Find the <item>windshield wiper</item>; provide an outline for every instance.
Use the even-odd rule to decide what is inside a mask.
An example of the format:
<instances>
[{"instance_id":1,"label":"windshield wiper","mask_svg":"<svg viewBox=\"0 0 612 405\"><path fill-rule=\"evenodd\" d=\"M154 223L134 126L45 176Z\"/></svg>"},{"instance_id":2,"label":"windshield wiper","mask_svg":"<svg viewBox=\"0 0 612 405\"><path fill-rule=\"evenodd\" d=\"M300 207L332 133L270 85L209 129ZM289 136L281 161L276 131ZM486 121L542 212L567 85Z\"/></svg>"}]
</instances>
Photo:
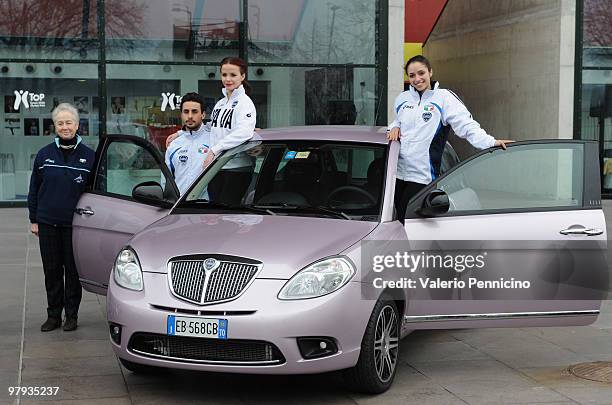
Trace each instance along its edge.
<instances>
[{"instance_id":1,"label":"windshield wiper","mask_svg":"<svg viewBox=\"0 0 612 405\"><path fill-rule=\"evenodd\" d=\"M297 211L307 213L324 213L333 215L339 218L342 218L348 220L352 218L345 213L341 211L337 211L323 206L314 206L291 204L281 202L277 203L260 204L253 205L253 207L261 209L285 209Z\"/></svg>"},{"instance_id":2,"label":"windshield wiper","mask_svg":"<svg viewBox=\"0 0 612 405\"><path fill-rule=\"evenodd\" d=\"M198 200L185 201L186 204L201 204L211 208L218 208L232 210L239 210L252 212L259 213L263 213L269 215L277 215L272 211L263 207L261 208L256 206L250 205L233 205L228 203L216 201L212 201L204 199L196 199Z\"/></svg>"}]
</instances>

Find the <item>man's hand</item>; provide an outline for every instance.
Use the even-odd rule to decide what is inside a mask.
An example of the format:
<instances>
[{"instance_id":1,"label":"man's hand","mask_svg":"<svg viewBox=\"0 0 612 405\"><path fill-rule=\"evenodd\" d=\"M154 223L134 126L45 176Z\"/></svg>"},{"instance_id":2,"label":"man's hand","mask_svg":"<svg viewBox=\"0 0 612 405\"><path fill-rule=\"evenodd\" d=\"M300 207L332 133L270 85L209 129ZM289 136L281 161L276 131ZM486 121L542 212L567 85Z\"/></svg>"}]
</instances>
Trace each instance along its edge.
<instances>
[{"instance_id":1,"label":"man's hand","mask_svg":"<svg viewBox=\"0 0 612 405\"><path fill-rule=\"evenodd\" d=\"M178 137L178 131L170 135L166 138L166 149L167 149L172 141Z\"/></svg>"},{"instance_id":2,"label":"man's hand","mask_svg":"<svg viewBox=\"0 0 612 405\"><path fill-rule=\"evenodd\" d=\"M30 229L31 233L38 237L39 234L39 228L37 223L32 223Z\"/></svg>"},{"instance_id":3,"label":"man's hand","mask_svg":"<svg viewBox=\"0 0 612 405\"><path fill-rule=\"evenodd\" d=\"M505 150L507 149L506 143L507 144L512 143L516 141L510 140L496 140L494 146L496 147L500 147Z\"/></svg>"},{"instance_id":4,"label":"man's hand","mask_svg":"<svg viewBox=\"0 0 612 405\"><path fill-rule=\"evenodd\" d=\"M216 156L215 155L210 149L207 155L203 164L203 169L205 169L212 163Z\"/></svg>"},{"instance_id":5,"label":"man's hand","mask_svg":"<svg viewBox=\"0 0 612 405\"><path fill-rule=\"evenodd\" d=\"M399 140L400 136L400 128L398 127L393 127L387 134L387 136L388 140L395 141Z\"/></svg>"}]
</instances>

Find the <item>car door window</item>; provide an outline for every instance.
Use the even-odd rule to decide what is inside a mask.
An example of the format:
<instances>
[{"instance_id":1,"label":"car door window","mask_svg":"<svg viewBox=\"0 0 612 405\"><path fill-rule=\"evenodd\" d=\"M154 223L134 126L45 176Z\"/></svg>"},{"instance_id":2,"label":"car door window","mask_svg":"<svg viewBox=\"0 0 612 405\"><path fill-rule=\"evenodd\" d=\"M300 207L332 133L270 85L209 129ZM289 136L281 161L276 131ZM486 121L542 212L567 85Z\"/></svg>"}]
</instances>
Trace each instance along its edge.
<instances>
[{"instance_id":1,"label":"car door window","mask_svg":"<svg viewBox=\"0 0 612 405\"><path fill-rule=\"evenodd\" d=\"M583 144L568 144L517 145L504 150L496 150L479 156L440 179L436 187L443 190L449 195L450 207L449 212L503 210L537 208L564 208L581 206L584 183Z\"/></svg>"},{"instance_id":2,"label":"car door window","mask_svg":"<svg viewBox=\"0 0 612 405\"><path fill-rule=\"evenodd\" d=\"M170 191L169 188L168 180L161 169L161 165L150 150L140 145L125 141L118 140L112 142L105 148L100 160L100 168L94 186L93 191L131 198L133 188L138 184L149 181L153 181L161 184L165 189L165 196Z\"/></svg>"}]
</instances>

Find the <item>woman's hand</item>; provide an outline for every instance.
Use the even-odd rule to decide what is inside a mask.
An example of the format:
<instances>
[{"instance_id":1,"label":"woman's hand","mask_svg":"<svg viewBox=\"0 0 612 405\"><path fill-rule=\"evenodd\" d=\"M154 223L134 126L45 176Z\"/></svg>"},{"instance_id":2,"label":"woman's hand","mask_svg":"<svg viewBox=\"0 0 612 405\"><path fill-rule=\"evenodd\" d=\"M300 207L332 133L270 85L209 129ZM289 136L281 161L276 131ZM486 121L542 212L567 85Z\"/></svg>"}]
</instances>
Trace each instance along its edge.
<instances>
[{"instance_id":1,"label":"woman's hand","mask_svg":"<svg viewBox=\"0 0 612 405\"><path fill-rule=\"evenodd\" d=\"M166 138L166 149L167 149L172 141L178 137L178 131L170 135Z\"/></svg>"},{"instance_id":2,"label":"woman's hand","mask_svg":"<svg viewBox=\"0 0 612 405\"><path fill-rule=\"evenodd\" d=\"M32 223L30 229L31 233L38 237L39 234L39 228L37 223Z\"/></svg>"},{"instance_id":3,"label":"woman's hand","mask_svg":"<svg viewBox=\"0 0 612 405\"><path fill-rule=\"evenodd\" d=\"M212 163L216 156L215 155L210 149L207 155L203 164L203 169L205 169Z\"/></svg>"},{"instance_id":4,"label":"woman's hand","mask_svg":"<svg viewBox=\"0 0 612 405\"><path fill-rule=\"evenodd\" d=\"M496 147L500 147L505 150L507 149L506 144L512 143L516 141L512 140L496 140L494 146Z\"/></svg>"},{"instance_id":5,"label":"woman's hand","mask_svg":"<svg viewBox=\"0 0 612 405\"><path fill-rule=\"evenodd\" d=\"M387 134L387 136L388 140L395 141L399 140L400 136L400 128L398 127L393 127Z\"/></svg>"}]
</instances>

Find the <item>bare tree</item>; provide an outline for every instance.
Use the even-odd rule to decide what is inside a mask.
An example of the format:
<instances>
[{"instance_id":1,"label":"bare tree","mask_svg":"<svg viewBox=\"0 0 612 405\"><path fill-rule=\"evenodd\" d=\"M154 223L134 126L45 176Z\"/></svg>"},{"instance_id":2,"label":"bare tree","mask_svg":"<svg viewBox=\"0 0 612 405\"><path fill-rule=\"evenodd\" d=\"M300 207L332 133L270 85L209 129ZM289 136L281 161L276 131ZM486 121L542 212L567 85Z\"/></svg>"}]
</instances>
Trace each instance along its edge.
<instances>
[{"instance_id":1,"label":"bare tree","mask_svg":"<svg viewBox=\"0 0 612 405\"><path fill-rule=\"evenodd\" d=\"M585 0L584 5L584 42L585 46L594 47L612 47L612 8L610 0Z\"/></svg>"},{"instance_id":2,"label":"bare tree","mask_svg":"<svg viewBox=\"0 0 612 405\"><path fill-rule=\"evenodd\" d=\"M97 0L2 0L0 4L0 36L7 37L65 39L88 39L97 37ZM143 22L143 12L146 3L135 0L107 0L105 3L106 35L110 37L137 37L141 32L140 27ZM41 46L57 46L52 42L37 42Z\"/></svg>"}]
</instances>

